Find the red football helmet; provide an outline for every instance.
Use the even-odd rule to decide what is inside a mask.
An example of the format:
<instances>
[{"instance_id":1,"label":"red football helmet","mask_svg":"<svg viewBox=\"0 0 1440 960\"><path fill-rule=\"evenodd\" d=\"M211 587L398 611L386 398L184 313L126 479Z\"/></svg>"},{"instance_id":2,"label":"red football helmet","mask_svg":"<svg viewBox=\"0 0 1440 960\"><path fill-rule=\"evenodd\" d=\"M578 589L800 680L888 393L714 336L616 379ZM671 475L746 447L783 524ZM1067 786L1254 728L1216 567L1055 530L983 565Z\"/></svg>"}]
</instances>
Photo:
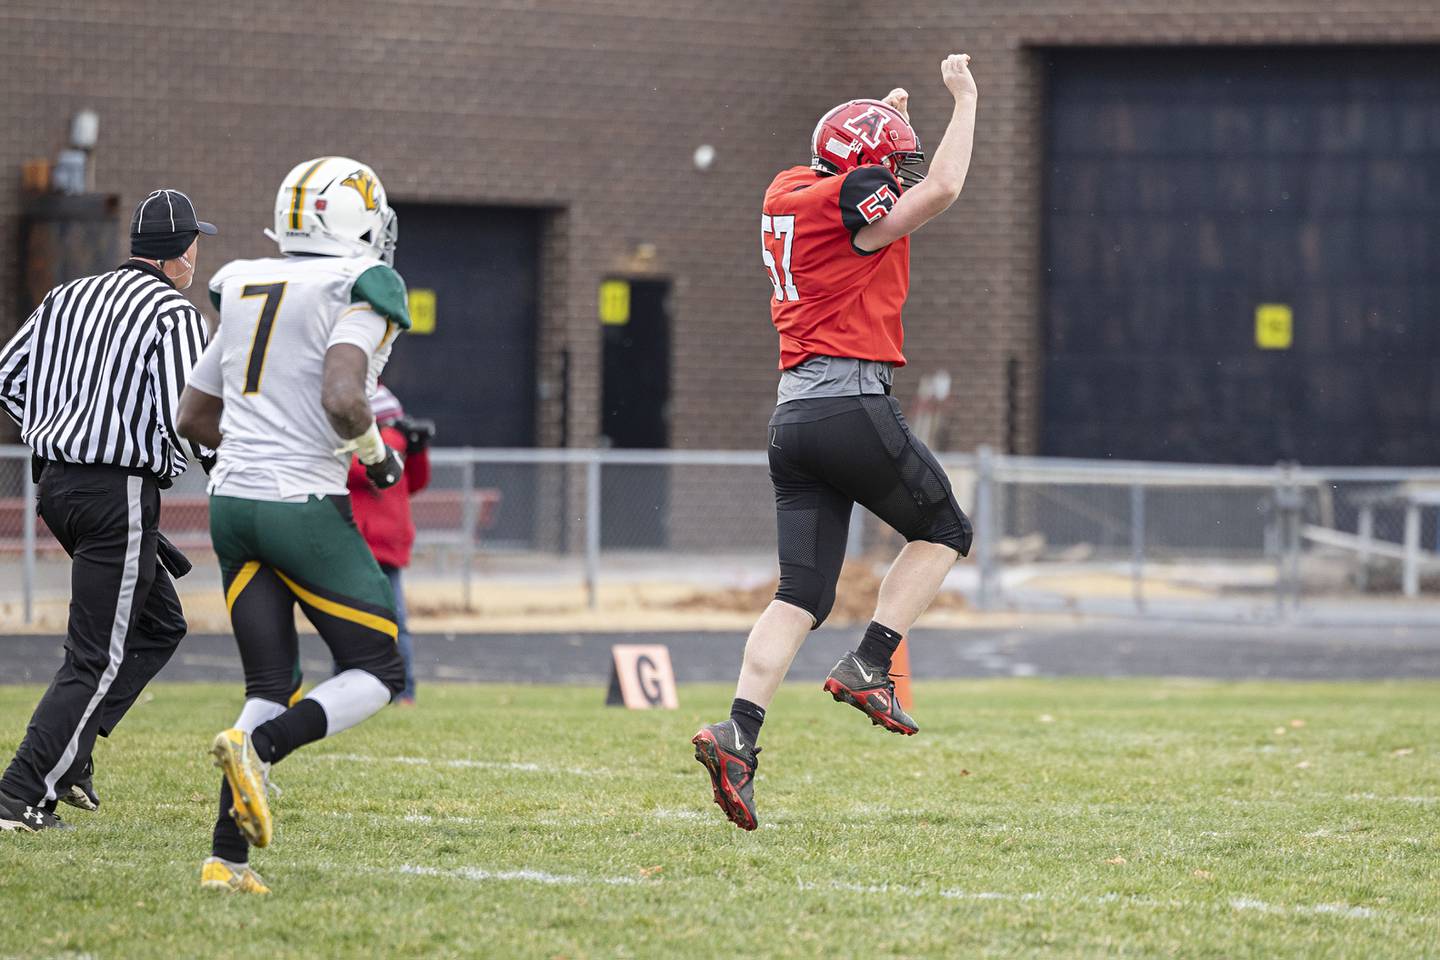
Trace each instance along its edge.
<instances>
[{"instance_id":1,"label":"red football helmet","mask_svg":"<svg viewBox=\"0 0 1440 960\"><path fill-rule=\"evenodd\" d=\"M862 165L879 164L890 170L905 187L912 187L924 178L915 167L925 159L918 137L911 125L897 110L878 100L860 99L847 102L828 111L816 125L812 138L812 169L831 174L844 174Z\"/></svg>"}]
</instances>

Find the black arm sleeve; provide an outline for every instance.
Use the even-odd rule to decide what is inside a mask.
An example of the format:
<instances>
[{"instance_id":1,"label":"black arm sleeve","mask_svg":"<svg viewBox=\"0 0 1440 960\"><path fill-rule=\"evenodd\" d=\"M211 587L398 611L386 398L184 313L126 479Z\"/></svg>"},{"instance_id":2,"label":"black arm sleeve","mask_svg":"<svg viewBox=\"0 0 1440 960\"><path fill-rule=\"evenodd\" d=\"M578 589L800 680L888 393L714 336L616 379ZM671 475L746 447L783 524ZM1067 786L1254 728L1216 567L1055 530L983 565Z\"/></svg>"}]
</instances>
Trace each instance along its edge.
<instances>
[{"instance_id":1,"label":"black arm sleeve","mask_svg":"<svg viewBox=\"0 0 1440 960\"><path fill-rule=\"evenodd\" d=\"M852 171L846 175L839 194L842 220L852 238L862 228L883 218L893 207L900 197L900 188L893 174L882 166L866 165Z\"/></svg>"}]
</instances>

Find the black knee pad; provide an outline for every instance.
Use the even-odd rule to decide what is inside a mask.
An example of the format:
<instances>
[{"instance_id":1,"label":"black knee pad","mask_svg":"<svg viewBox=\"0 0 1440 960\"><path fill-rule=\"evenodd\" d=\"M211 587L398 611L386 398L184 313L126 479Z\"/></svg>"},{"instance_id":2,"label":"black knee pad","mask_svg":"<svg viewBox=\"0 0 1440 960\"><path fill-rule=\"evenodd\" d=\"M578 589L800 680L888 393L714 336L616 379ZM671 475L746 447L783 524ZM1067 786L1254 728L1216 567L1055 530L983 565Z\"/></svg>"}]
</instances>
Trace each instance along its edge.
<instances>
[{"instance_id":1,"label":"black knee pad","mask_svg":"<svg viewBox=\"0 0 1440 960\"><path fill-rule=\"evenodd\" d=\"M811 568L782 569L779 587L775 595L776 599L804 610L812 615L815 621L812 629L817 628L827 619L833 608L836 597L836 584Z\"/></svg>"},{"instance_id":2,"label":"black knee pad","mask_svg":"<svg viewBox=\"0 0 1440 960\"><path fill-rule=\"evenodd\" d=\"M912 538L951 547L962 557L968 556L973 539L973 527L968 517L951 496L945 504L933 514L930 528L923 536Z\"/></svg>"},{"instance_id":3,"label":"black knee pad","mask_svg":"<svg viewBox=\"0 0 1440 960\"><path fill-rule=\"evenodd\" d=\"M816 628L829 616L836 598L836 586L843 563L848 536L850 501L830 492L802 491L798 496L792 493L777 511L777 541L781 574L776 598L807 611L814 617Z\"/></svg>"},{"instance_id":4,"label":"black knee pad","mask_svg":"<svg viewBox=\"0 0 1440 960\"><path fill-rule=\"evenodd\" d=\"M812 629L816 629L824 623L833 609L836 597L836 587L835 583L830 583L821 593L817 607L811 611L815 619Z\"/></svg>"}]
</instances>

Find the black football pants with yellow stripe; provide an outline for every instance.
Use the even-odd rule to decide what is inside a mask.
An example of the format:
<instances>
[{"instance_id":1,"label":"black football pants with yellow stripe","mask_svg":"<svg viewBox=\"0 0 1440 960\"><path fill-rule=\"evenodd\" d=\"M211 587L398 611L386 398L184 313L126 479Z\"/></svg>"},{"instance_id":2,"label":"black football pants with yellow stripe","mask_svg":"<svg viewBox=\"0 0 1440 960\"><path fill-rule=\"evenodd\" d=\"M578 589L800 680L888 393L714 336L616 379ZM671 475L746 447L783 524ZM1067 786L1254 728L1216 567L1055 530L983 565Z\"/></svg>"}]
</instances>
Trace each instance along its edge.
<instances>
[{"instance_id":1,"label":"black football pants with yellow stripe","mask_svg":"<svg viewBox=\"0 0 1440 960\"><path fill-rule=\"evenodd\" d=\"M247 700L260 699L281 704L289 704L301 686L294 608L297 603L330 649L337 671L356 669L371 673L395 695L404 688L404 664L396 643L398 632L392 588L355 524L348 496L311 497L302 502L276 502L214 496L210 498L210 531L221 569L227 604L245 672Z\"/></svg>"}]
</instances>

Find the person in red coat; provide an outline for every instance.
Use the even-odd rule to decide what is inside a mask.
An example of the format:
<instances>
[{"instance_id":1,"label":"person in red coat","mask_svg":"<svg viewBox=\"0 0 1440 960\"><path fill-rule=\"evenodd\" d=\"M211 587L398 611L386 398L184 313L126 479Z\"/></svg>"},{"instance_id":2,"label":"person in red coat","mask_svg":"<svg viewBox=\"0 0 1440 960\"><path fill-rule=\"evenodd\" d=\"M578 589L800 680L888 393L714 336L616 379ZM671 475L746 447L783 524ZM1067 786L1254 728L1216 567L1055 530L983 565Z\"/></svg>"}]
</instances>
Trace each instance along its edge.
<instances>
[{"instance_id":1,"label":"person in red coat","mask_svg":"<svg viewBox=\"0 0 1440 960\"><path fill-rule=\"evenodd\" d=\"M430 481L430 469L427 448L434 431L433 422L406 418L401 404L391 391L381 384L372 400L372 409L383 438L392 449L405 451L402 482L383 490L377 488L368 480L364 466L358 460L352 460L348 483L355 522L381 568L390 580L394 594L398 629L397 642L405 664L405 685L396 702L402 705L414 705L416 692L413 664L413 644L408 629L401 572L410 563L415 534L409 497L422 491Z\"/></svg>"}]
</instances>

